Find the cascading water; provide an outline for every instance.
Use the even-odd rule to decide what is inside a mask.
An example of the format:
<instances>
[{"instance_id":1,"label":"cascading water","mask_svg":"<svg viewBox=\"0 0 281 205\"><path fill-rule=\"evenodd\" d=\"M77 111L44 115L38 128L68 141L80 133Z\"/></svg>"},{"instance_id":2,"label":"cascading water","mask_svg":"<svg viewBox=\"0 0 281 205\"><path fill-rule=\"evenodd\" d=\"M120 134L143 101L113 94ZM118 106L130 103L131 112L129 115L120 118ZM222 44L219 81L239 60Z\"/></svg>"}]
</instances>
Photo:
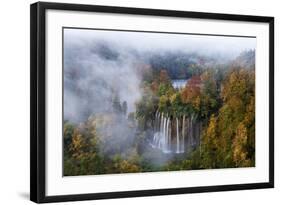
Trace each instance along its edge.
<instances>
[{"instance_id":1,"label":"cascading water","mask_svg":"<svg viewBox=\"0 0 281 205\"><path fill-rule=\"evenodd\" d=\"M174 117L162 112L156 111L155 115L154 126L154 134L153 139L151 144L153 148L159 149L165 153L182 153L187 152L191 149L193 149L194 145L197 145L200 140L200 136L201 130L196 128L200 127L200 123L194 121L194 116L188 117L184 115L180 117Z\"/></svg>"},{"instance_id":2,"label":"cascading water","mask_svg":"<svg viewBox=\"0 0 281 205\"><path fill-rule=\"evenodd\" d=\"M179 151L184 152L185 148L185 115L183 116L182 129L182 137L181 150Z\"/></svg>"},{"instance_id":3,"label":"cascading water","mask_svg":"<svg viewBox=\"0 0 281 205\"><path fill-rule=\"evenodd\" d=\"M171 142L170 138L171 134L171 122L169 116L166 115L157 111L155 117L155 123L154 128L155 132L153 138L152 146L159 149L166 153L171 152L169 144Z\"/></svg>"},{"instance_id":4,"label":"cascading water","mask_svg":"<svg viewBox=\"0 0 281 205\"><path fill-rule=\"evenodd\" d=\"M170 138L169 140L170 136L170 118L168 118L167 123L167 129L165 133L166 134L165 136L165 140L166 144L165 142L165 148L164 152L169 152L169 148Z\"/></svg>"},{"instance_id":5,"label":"cascading water","mask_svg":"<svg viewBox=\"0 0 281 205\"><path fill-rule=\"evenodd\" d=\"M179 127L178 118L176 118L176 153L180 153L180 144L179 131Z\"/></svg>"}]
</instances>

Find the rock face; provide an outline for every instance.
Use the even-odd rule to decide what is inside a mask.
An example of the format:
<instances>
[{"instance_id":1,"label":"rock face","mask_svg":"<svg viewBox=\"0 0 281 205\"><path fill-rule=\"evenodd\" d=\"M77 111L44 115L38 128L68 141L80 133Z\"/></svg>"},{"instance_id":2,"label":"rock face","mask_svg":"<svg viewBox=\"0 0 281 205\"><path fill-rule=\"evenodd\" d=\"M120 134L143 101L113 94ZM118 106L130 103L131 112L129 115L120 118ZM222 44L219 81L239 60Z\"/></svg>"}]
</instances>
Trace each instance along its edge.
<instances>
[{"instance_id":1,"label":"rock face","mask_svg":"<svg viewBox=\"0 0 281 205\"><path fill-rule=\"evenodd\" d=\"M200 137L202 128L202 123L195 120L193 116L188 116L184 115L179 117L171 116L165 113L156 112L155 116L154 125L154 135L152 141L152 146L156 148L160 149L165 153L182 153L190 151L193 148L199 145L200 141Z\"/></svg>"}]
</instances>

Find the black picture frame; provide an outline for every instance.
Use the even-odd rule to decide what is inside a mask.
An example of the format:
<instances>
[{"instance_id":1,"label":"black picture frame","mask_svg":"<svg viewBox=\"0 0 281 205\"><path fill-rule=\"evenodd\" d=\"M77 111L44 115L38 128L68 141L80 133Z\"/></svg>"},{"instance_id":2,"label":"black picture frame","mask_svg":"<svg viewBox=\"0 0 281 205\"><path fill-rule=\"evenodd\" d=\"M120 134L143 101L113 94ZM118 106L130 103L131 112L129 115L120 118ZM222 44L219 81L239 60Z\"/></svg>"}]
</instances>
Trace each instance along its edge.
<instances>
[{"instance_id":1,"label":"black picture frame","mask_svg":"<svg viewBox=\"0 0 281 205\"><path fill-rule=\"evenodd\" d=\"M55 3L39 2L31 5L30 10L30 200L39 203L84 200L91 200L115 198L132 197L163 195L221 191L269 188L274 188L274 18L262 16L236 15L212 13L192 12L183 11L165 10L103 6L75 4ZM209 186L185 188L175 188L152 190L125 191L119 192L96 193L50 196L46 196L46 164L46 156L45 152L46 140L46 129L45 125L46 107L46 83L45 76L46 72L45 63L46 11L47 9L75 11L111 13L117 13L133 15L144 15L166 17L225 20L255 22L259 22L268 23L269 27L269 120L269 181L261 183L237 184L233 184L216 186Z\"/></svg>"}]
</instances>

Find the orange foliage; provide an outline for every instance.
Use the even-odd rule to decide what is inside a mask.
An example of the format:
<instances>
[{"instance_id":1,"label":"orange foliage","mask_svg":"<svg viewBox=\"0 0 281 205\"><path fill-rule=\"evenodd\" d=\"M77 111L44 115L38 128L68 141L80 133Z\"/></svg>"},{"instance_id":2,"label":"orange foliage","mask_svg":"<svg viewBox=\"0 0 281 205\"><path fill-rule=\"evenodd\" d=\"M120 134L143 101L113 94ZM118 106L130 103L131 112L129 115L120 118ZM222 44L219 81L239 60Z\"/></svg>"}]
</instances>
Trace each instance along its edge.
<instances>
[{"instance_id":1,"label":"orange foliage","mask_svg":"<svg viewBox=\"0 0 281 205\"><path fill-rule=\"evenodd\" d=\"M182 91L181 96L182 101L185 103L191 103L195 105L197 107L199 103L198 100L201 98L197 98L200 96L201 86L201 80L200 76L195 76L190 79L185 87Z\"/></svg>"}]
</instances>

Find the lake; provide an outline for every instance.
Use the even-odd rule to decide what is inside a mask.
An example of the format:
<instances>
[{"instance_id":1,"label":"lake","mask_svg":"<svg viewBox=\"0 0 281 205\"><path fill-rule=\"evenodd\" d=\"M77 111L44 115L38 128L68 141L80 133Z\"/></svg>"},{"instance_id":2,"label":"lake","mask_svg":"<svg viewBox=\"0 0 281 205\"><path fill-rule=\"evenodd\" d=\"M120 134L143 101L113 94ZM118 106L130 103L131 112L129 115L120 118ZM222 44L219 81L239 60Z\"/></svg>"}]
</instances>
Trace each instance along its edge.
<instances>
[{"instance_id":1,"label":"lake","mask_svg":"<svg viewBox=\"0 0 281 205\"><path fill-rule=\"evenodd\" d=\"M189 79L172 79L171 82L172 80L172 85L175 89L179 89L183 88L186 84L188 80Z\"/></svg>"}]
</instances>

